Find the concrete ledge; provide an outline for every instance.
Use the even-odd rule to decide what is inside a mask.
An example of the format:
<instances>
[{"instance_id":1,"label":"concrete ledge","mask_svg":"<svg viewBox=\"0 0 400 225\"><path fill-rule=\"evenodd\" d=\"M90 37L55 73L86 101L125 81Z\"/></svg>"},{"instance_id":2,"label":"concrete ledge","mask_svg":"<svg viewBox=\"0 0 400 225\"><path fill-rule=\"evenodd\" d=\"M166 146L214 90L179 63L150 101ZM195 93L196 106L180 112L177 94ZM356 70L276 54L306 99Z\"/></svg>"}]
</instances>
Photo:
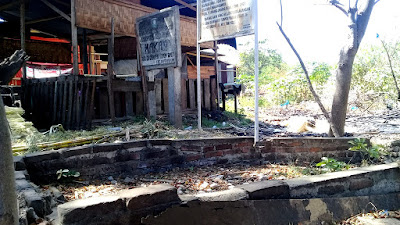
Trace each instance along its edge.
<instances>
[{"instance_id":1,"label":"concrete ledge","mask_svg":"<svg viewBox=\"0 0 400 225\"><path fill-rule=\"evenodd\" d=\"M358 197L336 198L296 199L278 199L256 200L249 200L230 202L194 202L178 207L174 207L167 210L160 215L147 217L142 219L142 224L150 225L165 225L169 224L180 225L194 224L199 225L208 225L231 224L251 225L258 224L268 225L305 224L329 224L335 221L339 221L357 214L374 210L370 202L380 209L397 210L400 206L400 194L389 194L387 195L365 196Z\"/></svg>"},{"instance_id":2,"label":"concrete ledge","mask_svg":"<svg viewBox=\"0 0 400 225\"><path fill-rule=\"evenodd\" d=\"M67 225L87 225L110 224L140 224L140 218L147 215L151 215L155 212L161 211L173 205L179 204L180 200L174 187L166 184L162 184L160 185L154 185L146 187L123 191L115 195L114 195L78 200L66 203L58 206L58 220L60 224Z\"/></svg>"}]
</instances>

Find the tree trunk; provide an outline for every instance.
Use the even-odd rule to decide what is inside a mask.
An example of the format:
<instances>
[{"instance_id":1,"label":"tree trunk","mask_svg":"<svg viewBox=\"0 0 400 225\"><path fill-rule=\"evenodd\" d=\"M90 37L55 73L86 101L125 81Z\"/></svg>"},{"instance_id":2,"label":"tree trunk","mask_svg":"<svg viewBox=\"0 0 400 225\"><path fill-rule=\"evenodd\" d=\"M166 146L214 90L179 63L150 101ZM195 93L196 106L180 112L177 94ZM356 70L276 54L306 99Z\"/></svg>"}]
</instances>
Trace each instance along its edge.
<instances>
[{"instance_id":1,"label":"tree trunk","mask_svg":"<svg viewBox=\"0 0 400 225\"><path fill-rule=\"evenodd\" d=\"M14 169L11 145L10 133L2 99L0 98L0 159L0 225L18 225L17 199L15 187Z\"/></svg>"},{"instance_id":2,"label":"tree trunk","mask_svg":"<svg viewBox=\"0 0 400 225\"><path fill-rule=\"evenodd\" d=\"M13 158L12 153L10 132L2 98L0 96L0 225L15 225L19 224L18 210L17 205L17 199L15 185ZM21 68L24 62L29 58L23 50L17 50L11 57L7 58L2 62L0 64L0 84L6 85L12 80L15 75Z\"/></svg>"},{"instance_id":3,"label":"tree trunk","mask_svg":"<svg viewBox=\"0 0 400 225\"><path fill-rule=\"evenodd\" d=\"M340 136L344 136L344 131L346 115L347 113L348 99L351 82L352 71L354 60L364 35L372 12L373 7L375 4L375 0L368 0L362 10L358 9L356 4L355 8L350 8L347 14L349 21L349 36L348 43L341 49L336 78L336 89L333 100L331 115L332 121L337 129ZM330 135L332 136L332 131L330 131Z\"/></svg>"}]
</instances>

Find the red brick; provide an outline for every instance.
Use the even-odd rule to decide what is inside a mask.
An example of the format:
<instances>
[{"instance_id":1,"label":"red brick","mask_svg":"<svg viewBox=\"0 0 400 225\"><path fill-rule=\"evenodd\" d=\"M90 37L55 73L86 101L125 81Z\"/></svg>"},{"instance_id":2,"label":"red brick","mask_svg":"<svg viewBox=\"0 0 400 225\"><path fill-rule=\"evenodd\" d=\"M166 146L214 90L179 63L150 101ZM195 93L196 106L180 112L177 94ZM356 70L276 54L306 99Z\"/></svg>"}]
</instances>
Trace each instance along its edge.
<instances>
[{"instance_id":1,"label":"red brick","mask_svg":"<svg viewBox=\"0 0 400 225\"><path fill-rule=\"evenodd\" d=\"M253 145L253 143L249 142L242 142L244 143L240 143L236 144L236 147L252 147Z\"/></svg>"},{"instance_id":2,"label":"red brick","mask_svg":"<svg viewBox=\"0 0 400 225\"><path fill-rule=\"evenodd\" d=\"M313 147L311 148L310 148L309 152L321 152L324 150L322 148L318 147Z\"/></svg>"},{"instance_id":3,"label":"red brick","mask_svg":"<svg viewBox=\"0 0 400 225\"><path fill-rule=\"evenodd\" d=\"M236 154L236 151L231 149L232 150L226 150L223 152L225 156L226 155L232 155Z\"/></svg>"},{"instance_id":4,"label":"red brick","mask_svg":"<svg viewBox=\"0 0 400 225\"><path fill-rule=\"evenodd\" d=\"M283 147L275 147L274 150L275 148L275 152L280 153L293 153L294 151L294 149L293 148Z\"/></svg>"},{"instance_id":5,"label":"red brick","mask_svg":"<svg viewBox=\"0 0 400 225\"><path fill-rule=\"evenodd\" d=\"M201 157L201 155L195 154L189 154L184 157L186 157L186 161L195 161L200 159Z\"/></svg>"},{"instance_id":6,"label":"red brick","mask_svg":"<svg viewBox=\"0 0 400 225\"><path fill-rule=\"evenodd\" d=\"M131 159L136 160L140 160L140 154L141 156L140 152L136 152L131 154Z\"/></svg>"},{"instance_id":7,"label":"red brick","mask_svg":"<svg viewBox=\"0 0 400 225\"><path fill-rule=\"evenodd\" d=\"M216 147L216 150L221 150L232 149L232 145L230 144L225 144L221 145L217 145Z\"/></svg>"},{"instance_id":8,"label":"red brick","mask_svg":"<svg viewBox=\"0 0 400 225\"><path fill-rule=\"evenodd\" d=\"M216 150L214 148L214 146L209 146L207 147L203 147L203 151L204 153Z\"/></svg>"},{"instance_id":9,"label":"red brick","mask_svg":"<svg viewBox=\"0 0 400 225\"><path fill-rule=\"evenodd\" d=\"M216 157L223 156L223 151L215 151L213 152L207 152L205 155L206 158Z\"/></svg>"},{"instance_id":10,"label":"red brick","mask_svg":"<svg viewBox=\"0 0 400 225\"><path fill-rule=\"evenodd\" d=\"M309 148L305 148L297 147L298 148L294 148L294 152L298 153L299 152L309 152Z\"/></svg>"},{"instance_id":11,"label":"red brick","mask_svg":"<svg viewBox=\"0 0 400 225\"><path fill-rule=\"evenodd\" d=\"M199 152L201 151L201 147L199 146L182 146L181 149L181 151L199 151Z\"/></svg>"},{"instance_id":12,"label":"red brick","mask_svg":"<svg viewBox=\"0 0 400 225\"><path fill-rule=\"evenodd\" d=\"M250 153L251 149L249 148L241 148L241 152L244 153Z\"/></svg>"},{"instance_id":13,"label":"red brick","mask_svg":"<svg viewBox=\"0 0 400 225\"><path fill-rule=\"evenodd\" d=\"M303 146L305 144L303 143L298 141L296 142L288 143L288 146L293 147Z\"/></svg>"}]
</instances>

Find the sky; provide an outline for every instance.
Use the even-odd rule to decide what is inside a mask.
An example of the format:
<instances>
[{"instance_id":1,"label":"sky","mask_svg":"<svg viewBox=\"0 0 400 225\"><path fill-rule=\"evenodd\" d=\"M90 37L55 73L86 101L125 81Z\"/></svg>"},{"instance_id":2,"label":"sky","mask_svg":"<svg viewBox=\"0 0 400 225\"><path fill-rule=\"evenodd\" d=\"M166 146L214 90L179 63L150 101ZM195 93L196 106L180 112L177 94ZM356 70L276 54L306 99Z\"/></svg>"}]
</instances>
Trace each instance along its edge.
<instances>
[{"instance_id":1,"label":"sky","mask_svg":"<svg viewBox=\"0 0 400 225\"><path fill-rule=\"evenodd\" d=\"M338 60L340 50L347 38L347 25L345 15L336 8L328 4L328 0L282 0L283 6L283 27L285 32L289 37L304 61L309 61L326 62L332 64L336 64ZM374 7L366 33L362 42L362 47L369 45L380 44L376 34L379 33L380 37L386 41L400 40L400 0L382 0ZM259 40L267 40L269 48L277 49L282 55L285 61L292 65L298 63L296 57L284 39L276 25L276 21L280 21L280 9L279 0L258 0L259 20ZM239 52L245 50L244 44L249 42L254 44L254 36L237 38ZM341 0L340 2L348 4L348 0ZM360 5L367 0L359 0ZM355 0L349 0L354 4Z\"/></svg>"}]
</instances>

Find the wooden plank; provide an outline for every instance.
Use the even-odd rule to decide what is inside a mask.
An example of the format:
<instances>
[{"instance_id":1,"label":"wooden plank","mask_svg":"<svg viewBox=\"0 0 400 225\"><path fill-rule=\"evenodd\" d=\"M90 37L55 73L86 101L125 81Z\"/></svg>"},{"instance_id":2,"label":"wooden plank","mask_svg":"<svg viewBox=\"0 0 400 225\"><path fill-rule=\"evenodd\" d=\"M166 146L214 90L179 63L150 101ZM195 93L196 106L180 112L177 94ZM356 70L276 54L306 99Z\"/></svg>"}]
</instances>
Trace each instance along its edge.
<instances>
[{"instance_id":1,"label":"wooden plank","mask_svg":"<svg viewBox=\"0 0 400 225\"><path fill-rule=\"evenodd\" d=\"M87 79L84 84L84 88L85 94L82 103L83 101L83 105L82 122L81 126L84 130L86 128L88 123L89 117L89 112L88 108L90 107L89 95L90 83Z\"/></svg>"},{"instance_id":2,"label":"wooden plank","mask_svg":"<svg viewBox=\"0 0 400 225\"><path fill-rule=\"evenodd\" d=\"M80 129L81 119L81 114L83 110L82 103L83 83L84 85L83 81L77 81L78 87L76 95L76 100L75 119L76 117L75 122L74 129Z\"/></svg>"},{"instance_id":3,"label":"wooden plank","mask_svg":"<svg viewBox=\"0 0 400 225\"><path fill-rule=\"evenodd\" d=\"M107 94L107 90L101 89L100 87L99 92L99 109L100 119L103 119L110 118L109 115L109 102L108 104L109 98Z\"/></svg>"},{"instance_id":4,"label":"wooden plank","mask_svg":"<svg viewBox=\"0 0 400 225\"><path fill-rule=\"evenodd\" d=\"M91 129L92 125L92 123L94 116L94 103L96 88L96 81L94 78L93 83L93 84L90 100L89 114L88 119L88 129ZM88 87L89 89L89 86Z\"/></svg>"},{"instance_id":5,"label":"wooden plank","mask_svg":"<svg viewBox=\"0 0 400 225\"><path fill-rule=\"evenodd\" d=\"M204 99L205 109L209 111L211 110L211 101L210 84L210 79L204 79Z\"/></svg>"},{"instance_id":6,"label":"wooden plank","mask_svg":"<svg viewBox=\"0 0 400 225\"><path fill-rule=\"evenodd\" d=\"M112 84L114 77L114 28L115 30L114 18L111 18L111 34L109 39L108 40L108 68L107 66L108 71L108 75L107 86L109 98L109 107L111 119L114 124L115 121L115 112L114 95L113 88L112 90L113 84Z\"/></svg>"},{"instance_id":7,"label":"wooden plank","mask_svg":"<svg viewBox=\"0 0 400 225\"><path fill-rule=\"evenodd\" d=\"M164 78L163 80L162 78L162 84L163 100L163 104L164 108L163 108L165 112L168 112L169 108L168 90L168 78Z\"/></svg>"},{"instance_id":8,"label":"wooden plank","mask_svg":"<svg viewBox=\"0 0 400 225\"><path fill-rule=\"evenodd\" d=\"M186 103L188 103L187 98L188 100L187 91L187 81L186 79L182 79L181 82L181 96L182 110L188 109L187 108L188 104Z\"/></svg>"},{"instance_id":9,"label":"wooden plank","mask_svg":"<svg viewBox=\"0 0 400 225\"><path fill-rule=\"evenodd\" d=\"M122 106L121 92L114 92L114 97L115 113L116 117L123 117Z\"/></svg>"},{"instance_id":10,"label":"wooden plank","mask_svg":"<svg viewBox=\"0 0 400 225\"><path fill-rule=\"evenodd\" d=\"M54 83L54 87L53 102L53 106L52 123L53 125L56 124L57 118L57 113L58 109L57 111L58 95L58 81L55 81Z\"/></svg>"},{"instance_id":11,"label":"wooden plank","mask_svg":"<svg viewBox=\"0 0 400 225\"><path fill-rule=\"evenodd\" d=\"M181 128L182 127L182 123L181 90L181 72L180 67L175 67L177 68L169 68L167 69L168 73L168 86L169 108L169 122L177 128Z\"/></svg>"},{"instance_id":12,"label":"wooden plank","mask_svg":"<svg viewBox=\"0 0 400 225\"><path fill-rule=\"evenodd\" d=\"M205 107L205 103L204 99L205 101L204 94L204 80L199 81L201 82L201 91L202 89L201 94L201 107L204 108Z\"/></svg>"},{"instance_id":13,"label":"wooden plank","mask_svg":"<svg viewBox=\"0 0 400 225\"><path fill-rule=\"evenodd\" d=\"M135 92L135 99L136 105L135 103L136 108L135 106L135 111L136 115L138 115L143 114L144 110L144 104L143 93L141 92Z\"/></svg>"},{"instance_id":14,"label":"wooden plank","mask_svg":"<svg viewBox=\"0 0 400 225\"><path fill-rule=\"evenodd\" d=\"M216 110L218 109L217 105L218 107L218 96L217 83L217 79L215 78L211 78L210 82L211 88L211 108L212 110Z\"/></svg>"},{"instance_id":15,"label":"wooden plank","mask_svg":"<svg viewBox=\"0 0 400 225\"><path fill-rule=\"evenodd\" d=\"M195 109L196 107L196 95L195 84L195 80L191 79L189 79L189 108L191 109Z\"/></svg>"},{"instance_id":16,"label":"wooden plank","mask_svg":"<svg viewBox=\"0 0 400 225\"><path fill-rule=\"evenodd\" d=\"M70 129L71 127L72 116L73 100L75 96L74 91L74 83L73 79L69 79L68 84L68 90L67 94L68 96L67 113L65 125L66 129Z\"/></svg>"},{"instance_id":17,"label":"wooden plank","mask_svg":"<svg viewBox=\"0 0 400 225\"><path fill-rule=\"evenodd\" d=\"M162 80L160 79L155 79L155 90L156 106L156 112L157 114L161 114L163 113L162 106Z\"/></svg>"},{"instance_id":18,"label":"wooden plank","mask_svg":"<svg viewBox=\"0 0 400 225\"><path fill-rule=\"evenodd\" d=\"M141 82L139 81L129 81L119 80L115 79L117 80L113 80L113 91L116 92L116 91L121 92L131 92L142 91L141 84Z\"/></svg>"},{"instance_id":19,"label":"wooden plank","mask_svg":"<svg viewBox=\"0 0 400 225\"><path fill-rule=\"evenodd\" d=\"M134 116L133 105L133 93L131 92L125 92L125 104L126 116L132 117Z\"/></svg>"}]
</instances>

